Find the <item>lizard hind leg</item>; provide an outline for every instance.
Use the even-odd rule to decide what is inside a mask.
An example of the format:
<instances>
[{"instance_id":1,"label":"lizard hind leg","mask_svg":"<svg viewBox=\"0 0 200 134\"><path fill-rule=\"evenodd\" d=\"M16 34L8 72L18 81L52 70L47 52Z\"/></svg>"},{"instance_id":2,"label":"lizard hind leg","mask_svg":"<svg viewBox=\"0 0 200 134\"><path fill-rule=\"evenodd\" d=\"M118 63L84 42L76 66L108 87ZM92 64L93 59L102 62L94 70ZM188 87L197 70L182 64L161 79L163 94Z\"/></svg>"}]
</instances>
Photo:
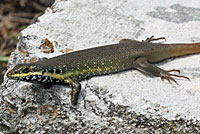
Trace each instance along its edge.
<instances>
[{"instance_id":1,"label":"lizard hind leg","mask_svg":"<svg viewBox=\"0 0 200 134\"><path fill-rule=\"evenodd\" d=\"M161 40L165 40L166 42L166 38L164 37L154 38L156 37L152 36L146 39L147 40L142 40L142 42L146 42L150 43L154 41ZM131 44L136 42L140 42L139 41L131 39L121 39L119 42L119 44L125 44L130 43Z\"/></svg>"},{"instance_id":2,"label":"lizard hind leg","mask_svg":"<svg viewBox=\"0 0 200 134\"><path fill-rule=\"evenodd\" d=\"M170 84L171 82L171 81L177 84L178 84L174 77L183 78L189 80L191 80L188 77L180 75L180 70L177 70L175 69L167 71L162 69L158 67L153 64L148 63L147 59L143 57L139 58L133 63L135 64L133 64L136 69L147 74L152 75L150 76L160 77L162 81L163 80L167 80ZM174 74L170 72L178 72L178 74Z\"/></svg>"},{"instance_id":3,"label":"lizard hind leg","mask_svg":"<svg viewBox=\"0 0 200 134\"><path fill-rule=\"evenodd\" d=\"M119 42L119 44L124 44L131 43L131 44L136 42L140 42L139 41L131 39L121 39Z\"/></svg>"},{"instance_id":4,"label":"lizard hind leg","mask_svg":"<svg viewBox=\"0 0 200 134\"><path fill-rule=\"evenodd\" d=\"M146 40L143 40L143 42L148 42L148 43L159 40L165 40L166 42L166 38L164 37L155 38L152 34L152 36L147 38Z\"/></svg>"}]
</instances>

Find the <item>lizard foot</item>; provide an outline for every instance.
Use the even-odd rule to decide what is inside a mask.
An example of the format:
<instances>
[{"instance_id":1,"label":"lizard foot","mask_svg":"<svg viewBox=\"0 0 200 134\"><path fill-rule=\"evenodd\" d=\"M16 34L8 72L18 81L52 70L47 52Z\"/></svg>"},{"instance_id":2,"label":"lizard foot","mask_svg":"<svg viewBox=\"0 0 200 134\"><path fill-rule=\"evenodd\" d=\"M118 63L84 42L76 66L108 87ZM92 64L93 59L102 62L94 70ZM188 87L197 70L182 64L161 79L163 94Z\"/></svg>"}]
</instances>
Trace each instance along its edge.
<instances>
[{"instance_id":1,"label":"lizard foot","mask_svg":"<svg viewBox=\"0 0 200 134\"><path fill-rule=\"evenodd\" d=\"M166 71L150 63L148 63L147 59L145 57L141 57L137 59L134 64L134 67L139 70L143 72L152 76L161 77L161 80L166 80L170 83L174 82L174 83L178 84L174 77L183 78L189 80L190 80L189 77L184 76L180 75L180 70L174 69ZM173 72L177 73L179 74L174 74Z\"/></svg>"},{"instance_id":2,"label":"lizard foot","mask_svg":"<svg viewBox=\"0 0 200 134\"><path fill-rule=\"evenodd\" d=\"M164 37L155 38L153 35L151 37L146 39L146 40L143 41L145 42L149 42L149 43L153 41L161 40L165 40L166 42L166 38Z\"/></svg>"},{"instance_id":3,"label":"lizard foot","mask_svg":"<svg viewBox=\"0 0 200 134\"><path fill-rule=\"evenodd\" d=\"M183 76L181 75L172 74L169 72L178 72L180 74L180 70L172 69L174 70L164 71L164 70L160 72L161 77L161 81L162 80L166 79L171 85L171 81L175 82L178 86L178 84L177 82L173 77L173 76L176 77L183 78L189 80L190 80L189 77Z\"/></svg>"}]
</instances>

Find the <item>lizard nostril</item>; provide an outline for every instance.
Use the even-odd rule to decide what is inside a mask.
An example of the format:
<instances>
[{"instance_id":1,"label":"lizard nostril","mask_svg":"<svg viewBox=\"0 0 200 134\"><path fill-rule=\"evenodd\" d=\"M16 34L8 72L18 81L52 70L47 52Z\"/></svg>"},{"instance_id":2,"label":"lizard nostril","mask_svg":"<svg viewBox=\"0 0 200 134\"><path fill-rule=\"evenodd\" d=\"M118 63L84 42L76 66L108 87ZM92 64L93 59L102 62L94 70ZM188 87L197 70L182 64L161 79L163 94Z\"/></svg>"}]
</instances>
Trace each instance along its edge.
<instances>
[{"instance_id":1,"label":"lizard nostril","mask_svg":"<svg viewBox=\"0 0 200 134\"><path fill-rule=\"evenodd\" d=\"M8 72L7 72L6 76L8 77L13 73L10 71Z\"/></svg>"}]
</instances>

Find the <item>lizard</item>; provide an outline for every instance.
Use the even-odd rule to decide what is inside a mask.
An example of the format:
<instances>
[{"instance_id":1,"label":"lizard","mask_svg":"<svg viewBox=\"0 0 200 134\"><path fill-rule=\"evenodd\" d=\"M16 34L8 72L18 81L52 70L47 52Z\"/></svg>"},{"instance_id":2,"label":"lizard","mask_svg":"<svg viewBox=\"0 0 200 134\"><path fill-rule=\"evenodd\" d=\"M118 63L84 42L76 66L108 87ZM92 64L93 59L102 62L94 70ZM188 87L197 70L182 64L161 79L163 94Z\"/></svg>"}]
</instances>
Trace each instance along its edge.
<instances>
[{"instance_id":1,"label":"lizard","mask_svg":"<svg viewBox=\"0 0 200 134\"><path fill-rule=\"evenodd\" d=\"M52 85L56 84L61 85L66 85L72 88L71 97L71 105L77 105L78 101L79 94L81 90L81 81L95 76L105 75L115 73L132 69L135 69L148 74L155 77L159 77L163 80L167 80L169 83L173 82L177 83L175 77L183 78L189 80L189 77L184 76L180 74L180 70L174 69L166 71L158 67L154 64L170 58L188 55L193 54L200 53L200 43L180 43L168 44L154 43L150 42L157 39L150 38L145 41L140 41L129 39L123 39L118 42L120 43L86 49L77 51L62 55L47 59L42 60L32 63L26 63L17 65L12 69L8 71L7 76L10 79L42 84L47 85ZM179 73L172 73L177 72Z\"/></svg>"}]
</instances>

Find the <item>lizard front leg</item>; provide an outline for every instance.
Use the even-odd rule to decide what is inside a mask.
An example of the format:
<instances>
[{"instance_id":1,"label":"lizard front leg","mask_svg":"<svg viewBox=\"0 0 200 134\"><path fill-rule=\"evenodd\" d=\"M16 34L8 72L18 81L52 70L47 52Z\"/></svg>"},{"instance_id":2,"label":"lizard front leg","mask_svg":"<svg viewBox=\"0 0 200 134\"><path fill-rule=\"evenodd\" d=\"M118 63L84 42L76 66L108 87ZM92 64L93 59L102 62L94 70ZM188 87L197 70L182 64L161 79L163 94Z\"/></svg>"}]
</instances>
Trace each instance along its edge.
<instances>
[{"instance_id":1,"label":"lizard front leg","mask_svg":"<svg viewBox=\"0 0 200 134\"><path fill-rule=\"evenodd\" d=\"M73 105L77 105L79 95L81 90L81 86L80 82L77 81L70 78L67 78L65 81L65 83L69 83L72 89L71 98L71 104Z\"/></svg>"},{"instance_id":2,"label":"lizard front leg","mask_svg":"<svg viewBox=\"0 0 200 134\"><path fill-rule=\"evenodd\" d=\"M184 79L191 80L188 77L180 75L173 74L169 72L178 72L180 74L180 70L173 69L173 70L166 71L152 64L148 63L147 59L143 57L141 57L137 59L136 60L133 64L134 64L134 68L138 69L136 70L140 70L140 71L153 76L160 77L162 81L163 80L167 80L170 84L172 80L174 82L177 84L178 84L176 80L172 77L186 78Z\"/></svg>"}]
</instances>

